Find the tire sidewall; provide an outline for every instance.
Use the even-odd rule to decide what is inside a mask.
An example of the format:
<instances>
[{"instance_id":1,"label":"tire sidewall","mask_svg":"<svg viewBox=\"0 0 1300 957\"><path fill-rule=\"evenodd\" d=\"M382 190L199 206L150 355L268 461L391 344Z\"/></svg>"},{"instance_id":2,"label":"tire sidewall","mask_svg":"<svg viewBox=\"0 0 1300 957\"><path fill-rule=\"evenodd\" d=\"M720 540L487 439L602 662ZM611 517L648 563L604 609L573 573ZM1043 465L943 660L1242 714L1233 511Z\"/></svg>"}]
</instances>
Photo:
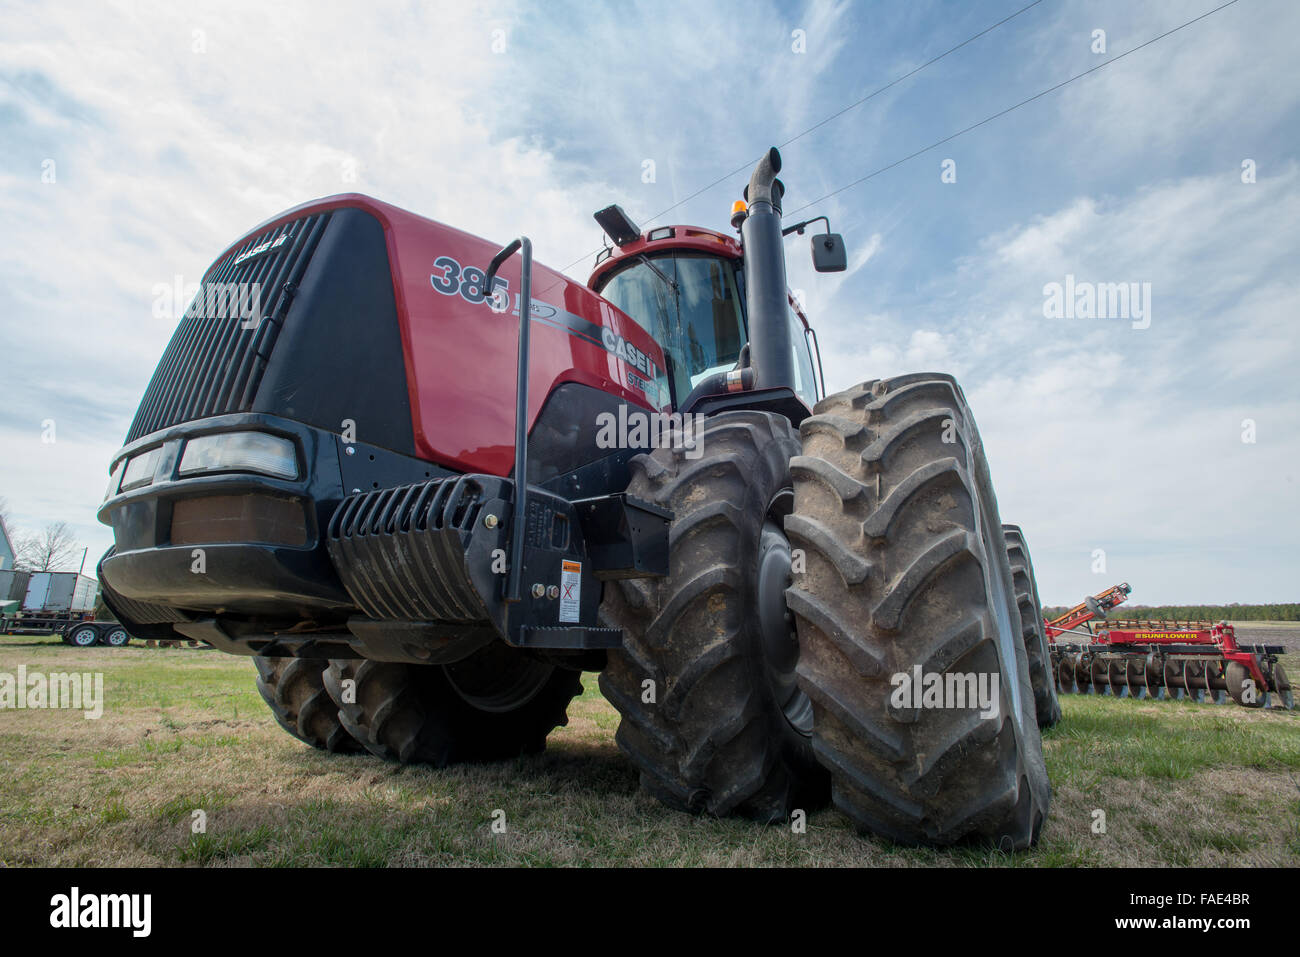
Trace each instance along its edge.
<instances>
[{"instance_id":1,"label":"tire sidewall","mask_svg":"<svg viewBox=\"0 0 1300 957\"><path fill-rule=\"evenodd\" d=\"M999 634L995 644L1001 666L1005 706L1010 709L1022 752L1026 737L1038 738L1036 711L1029 674L1028 657L1023 643L1021 619L1003 528L982 443L978 438L977 426L968 413L968 434L975 437L970 450L976 486L975 504L979 511L977 518L984 557L985 582L988 605Z\"/></svg>"}]
</instances>

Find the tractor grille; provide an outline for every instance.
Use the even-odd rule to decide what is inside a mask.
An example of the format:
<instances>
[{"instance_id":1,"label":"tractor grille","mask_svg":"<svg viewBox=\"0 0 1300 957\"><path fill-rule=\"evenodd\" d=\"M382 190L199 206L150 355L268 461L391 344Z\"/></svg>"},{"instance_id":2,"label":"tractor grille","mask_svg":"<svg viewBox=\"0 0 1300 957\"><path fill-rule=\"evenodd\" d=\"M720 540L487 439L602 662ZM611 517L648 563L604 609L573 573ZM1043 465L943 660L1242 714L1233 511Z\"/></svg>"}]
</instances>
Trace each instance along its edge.
<instances>
[{"instance_id":1,"label":"tractor grille","mask_svg":"<svg viewBox=\"0 0 1300 957\"><path fill-rule=\"evenodd\" d=\"M126 443L175 424L223 414L250 410L295 291L328 224L330 212L303 217L260 234L241 245L209 270L200 292L180 322L154 374L126 438Z\"/></svg>"}]
</instances>

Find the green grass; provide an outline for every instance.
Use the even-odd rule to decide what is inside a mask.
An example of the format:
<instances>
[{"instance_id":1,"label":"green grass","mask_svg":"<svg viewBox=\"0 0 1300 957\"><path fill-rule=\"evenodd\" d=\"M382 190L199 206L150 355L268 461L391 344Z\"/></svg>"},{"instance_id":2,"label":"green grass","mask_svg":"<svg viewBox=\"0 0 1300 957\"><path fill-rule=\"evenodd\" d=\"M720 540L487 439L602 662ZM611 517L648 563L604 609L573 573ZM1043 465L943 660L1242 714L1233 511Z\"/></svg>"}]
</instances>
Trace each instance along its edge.
<instances>
[{"instance_id":1,"label":"green grass","mask_svg":"<svg viewBox=\"0 0 1300 957\"><path fill-rule=\"evenodd\" d=\"M1053 743L1053 776L1057 781L1092 780L1108 777L1130 780L1141 778L1187 780L1203 769L1228 766L1277 771L1300 770L1300 736L1294 733L1293 721L1281 726L1281 733L1273 733L1274 724L1259 726L1225 719L1221 710L1234 706L1213 706L1174 701L1138 702L1116 698L1066 698L1070 719L1045 733L1045 741Z\"/></svg>"},{"instance_id":2,"label":"green grass","mask_svg":"<svg viewBox=\"0 0 1300 957\"><path fill-rule=\"evenodd\" d=\"M119 798L114 798L105 803L100 812L100 820L106 824L111 824L129 819L130 814L124 802Z\"/></svg>"},{"instance_id":3,"label":"green grass","mask_svg":"<svg viewBox=\"0 0 1300 957\"><path fill-rule=\"evenodd\" d=\"M546 754L498 764L434 769L317 752L292 739L276 725L256 692L251 662L198 649L73 649L54 641L0 636L0 670L103 670L106 710L98 722L58 711L0 711L0 864L313 866L472 865L586 866L853 865L1086 867L1107 865L1220 866L1300 863L1300 713L1250 711L1233 707L1066 696L1062 724L1044 735L1044 750L1054 788L1052 811L1037 849L1010 855L981 846L941 850L906 848L857 834L833 808L812 811L804 835L784 826L687 816L665 809L639 789L637 775L613 743L618 717L599 694L593 674L570 709L570 724L551 735ZM1106 833L1091 830L1098 810L1105 813ZM497 810L504 812L505 833L491 828Z\"/></svg>"}]
</instances>

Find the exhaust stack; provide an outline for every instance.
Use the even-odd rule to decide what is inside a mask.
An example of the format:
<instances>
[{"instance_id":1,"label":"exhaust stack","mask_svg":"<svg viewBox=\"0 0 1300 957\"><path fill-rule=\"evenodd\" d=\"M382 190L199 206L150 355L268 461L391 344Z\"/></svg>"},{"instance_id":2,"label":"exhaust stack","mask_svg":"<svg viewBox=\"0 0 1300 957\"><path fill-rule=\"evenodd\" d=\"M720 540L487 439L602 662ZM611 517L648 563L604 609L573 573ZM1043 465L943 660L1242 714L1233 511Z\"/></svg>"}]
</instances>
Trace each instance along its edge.
<instances>
[{"instance_id":1,"label":"exhaust stack","mask_svg":"<svg viewBox=\"0 0 1300 957\"><path fill-rule=\"evenodd\" d=\"M782 183L775 178L781 167L781 156L774 146L757 164L745 193L749 210L741 229L744 251L744 269L751 363L754 372L754 388L795 388L794 358L788 314L787 285L781 219Z\"/></svg>"}]
</instances>

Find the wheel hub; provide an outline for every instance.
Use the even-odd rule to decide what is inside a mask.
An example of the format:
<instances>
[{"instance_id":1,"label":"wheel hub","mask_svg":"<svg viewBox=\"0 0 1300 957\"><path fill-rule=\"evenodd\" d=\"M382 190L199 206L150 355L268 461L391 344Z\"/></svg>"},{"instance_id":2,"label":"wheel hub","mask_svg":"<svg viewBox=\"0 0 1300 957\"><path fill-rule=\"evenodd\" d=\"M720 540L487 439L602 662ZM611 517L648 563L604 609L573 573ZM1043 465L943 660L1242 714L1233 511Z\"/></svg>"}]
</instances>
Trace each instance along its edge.
<instances>
[{"instance_id":1,"label":"wheel hub","mask_svg":"<svg viewBox=\"0 0 1300 957\"><path fill-rule=\"evenodd\" d=\"M480 711L493 712L510 712L526 704L544 687L554 671L554 666L515 653L502 643L495 642L486 649L462 661L442 666L448 681L463 700Z\"/></svg>"},{"instance_id":2,"label":"wheel hub","mask_svg":"<svg viewBox=\"0 0 1300 957\"><path fill-rule=\"evenodd\" d=\"M757 589L758 593L757 614L764 669L768 684L787 721L800 735L811 736L813 721L811 702L797 686L795 674L799 651L793 616L786 605L785 592L792 582L792 560L790 546L777 520L768 517L762 530L758 563Z\"/></svg>"}]
</instances>

